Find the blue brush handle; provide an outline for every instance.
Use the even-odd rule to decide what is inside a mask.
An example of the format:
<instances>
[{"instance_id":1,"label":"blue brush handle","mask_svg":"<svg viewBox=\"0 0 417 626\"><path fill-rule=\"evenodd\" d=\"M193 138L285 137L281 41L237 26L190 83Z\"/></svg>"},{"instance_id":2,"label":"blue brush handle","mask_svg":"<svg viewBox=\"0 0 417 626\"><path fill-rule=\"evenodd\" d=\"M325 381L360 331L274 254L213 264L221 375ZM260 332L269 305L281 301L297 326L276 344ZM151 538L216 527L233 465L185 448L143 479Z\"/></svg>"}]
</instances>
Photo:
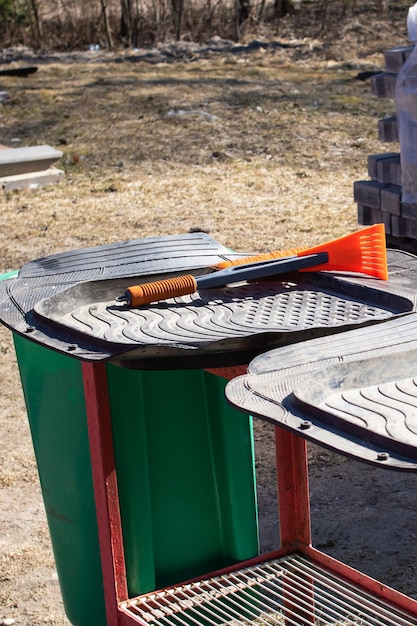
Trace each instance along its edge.
<instances>
[{"instance_id":1,"label":"blue brush handle","mask_svg":"<svg viewBox=\"0 0 417 626\"><path fill-rule=\"evenodd\" d=\"M249 264L232 266L211 274L202 276L196 278L197 287L203 289L213 288L223 286L227 284L243 281L249 281L307 268L324 264L328 262L328 254L325 252L302 256L295 256L272 260L261 261Z\"/></svg>"}]
</instances>

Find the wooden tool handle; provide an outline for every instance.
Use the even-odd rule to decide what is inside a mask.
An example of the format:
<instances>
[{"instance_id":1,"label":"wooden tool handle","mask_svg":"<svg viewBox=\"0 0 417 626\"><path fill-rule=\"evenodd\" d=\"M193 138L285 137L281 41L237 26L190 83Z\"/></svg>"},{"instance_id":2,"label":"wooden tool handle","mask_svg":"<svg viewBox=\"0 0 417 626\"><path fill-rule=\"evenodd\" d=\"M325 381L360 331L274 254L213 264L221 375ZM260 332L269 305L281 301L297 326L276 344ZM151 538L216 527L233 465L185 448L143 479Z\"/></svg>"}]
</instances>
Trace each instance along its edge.
<instances>
[{"instance_id":1,"label":"wooden tool handle","mask_svg":"<svg viewBox=\"0 0 417 626\"><path fill-rule=\"evenodd\" d=\"M197 289L197 282L193 275L185 275L177 277L134 286L127 288L125 293L128 304L132 307L136 307L173 297L177 297L194 293Z\"/></svg>"}]
</instances>

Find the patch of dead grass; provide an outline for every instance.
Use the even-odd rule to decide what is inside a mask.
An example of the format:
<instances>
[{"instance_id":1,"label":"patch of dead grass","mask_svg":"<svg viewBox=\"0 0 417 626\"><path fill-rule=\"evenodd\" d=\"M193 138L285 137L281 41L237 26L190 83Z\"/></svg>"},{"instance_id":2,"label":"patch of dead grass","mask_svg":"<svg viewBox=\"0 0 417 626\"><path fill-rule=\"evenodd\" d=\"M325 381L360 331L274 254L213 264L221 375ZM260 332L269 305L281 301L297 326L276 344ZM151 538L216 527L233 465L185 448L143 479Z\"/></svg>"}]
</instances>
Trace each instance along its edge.
<instances>
[{"instance_id":1,"label":"patch of dead grass","mask_svg":"<svg viewBox=\"0 0 417 626\"><path fill-rule=\"evenodd\" d=\"M234 250L249 251L312 245L355 231L358 226L353 194L353 181L367 177L367 155L392 150L393 146L382 146L377 139L377 119L393 112L393 103L373 98L369 83L353 79L359 70L383 66L382 48L406 43L385 29L381 35L357 48L354 29L330 51L327 47L312 45L309 53L284 49L243 56L226 55L184 63L150 65L145 63L92 63L40 64L38 72L26 79L4 78L2 86L11 98L0 110L0 143L11 145L49 144L64 151L60 166L67 173L63 183L29 192L8 193L0 196L2 226L0 230L1 272L17 269L30 260L57 252L140 237L184 233L200 228ZM2 387L0 415L3 436L2 493L10 505L2 507L6 542L3 547L3 617L15 617L20 625L67 624L52 567L52 561L27 424L10 333L0 327ZM258 470L266 495L272 484L259 457ZM202 111L216 117L216 122L200 115L168 115L173 110ZM269 434L260 443L264 456L271 439ZM31 598L31 590L43 580L37 597ZM277 511L267 512L262 521L272 520ZM409 582L401 580L404 589Z\"/></svg>"},{"instance_id":2,"label":"patch of dead grass","mask_svg":"<svg viewBox=\"0 0 417 626\"><path fill-rule=\"evenodd\" d=\"M176 234L199 228L236 250L255 250L313 244L342 235L357 228L356 208L353 202L353 181L367 176L367 154L384 151L377 139L377 119L393 108L372 96L369 82L354 80L357 70L316 60L309 66L265 52L261 55L219 57L175 65L136 63L41 65L37 74L24 80L8 78L4 85L11 95L0 114L3 143L13 145L51 144L64 150L60 166L67 172L64 183L28 193L3 194L0 200L2 208L2 271L13 269L34 258L67 249L153 235ZM16 137L21 144L11 144Z\"/></svg>"}]
</instances>

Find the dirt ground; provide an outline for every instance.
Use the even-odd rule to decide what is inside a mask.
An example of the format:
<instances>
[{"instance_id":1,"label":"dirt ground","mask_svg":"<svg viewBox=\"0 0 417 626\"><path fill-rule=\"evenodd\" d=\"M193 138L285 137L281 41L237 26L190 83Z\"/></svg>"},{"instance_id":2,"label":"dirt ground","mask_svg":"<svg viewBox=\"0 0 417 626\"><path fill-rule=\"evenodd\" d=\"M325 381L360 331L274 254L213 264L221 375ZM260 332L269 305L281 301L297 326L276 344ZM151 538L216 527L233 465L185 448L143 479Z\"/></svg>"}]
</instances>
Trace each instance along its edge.
<instances>
[{"instance_id":1,"label":"dirt ground","mask_svg":"<svg viewBox=\"0 0 417 626\"><path fill-rule=\"evenodd\" d=\"M393 150L377 141L377 119L393 113L393 103L374 99L368 81L356 80L359 71L383 69L382 50L406 43L403 16L394 23L381 21L373 29L365 19L347 23L339 40L330 45L318 40L286 40L292 45L206 53L194 49L168 63L163 51L146 61L124 51L111 58L107 53L70 55L40 59L21 49L7 53L16 65L36 63L39 71L27 80L6 78L1 86L11 95L0 111L0 143L13 146L47 143L64 151L59 167L65 170L65 181L59 185L27 192L4 194L0 199L2 222L0 232L2 272L17 269L30 260L60 251L151 235L182 233L201 228L222 243L238 250L263 250L318 243L357 229L352 187L355 180L367 178L367 155ZM314 545L349 564L416 598L417 516L414 476L373 469L310 445L311 504ZM0 623L20 626L68 625L63 609L10 332L0 327L0 435L2 443L0 458ZM261 541L263 550L275 549L278 541L272 431L268 425L256 421L255 432Z\"/></svg>"}]
</instances>

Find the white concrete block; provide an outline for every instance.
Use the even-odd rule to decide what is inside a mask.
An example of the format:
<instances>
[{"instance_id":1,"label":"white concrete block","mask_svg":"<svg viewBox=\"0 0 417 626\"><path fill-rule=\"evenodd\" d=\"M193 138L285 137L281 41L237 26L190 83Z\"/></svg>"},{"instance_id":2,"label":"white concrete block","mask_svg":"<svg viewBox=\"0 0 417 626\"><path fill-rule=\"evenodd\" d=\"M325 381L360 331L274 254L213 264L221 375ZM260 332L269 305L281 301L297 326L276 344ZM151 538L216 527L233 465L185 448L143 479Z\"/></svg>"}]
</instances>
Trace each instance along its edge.
<instances>
[{"instance_id":1,"label":"white concrete block","mask_svg":"<svg viewBox=\"0 0 417 626\"><path fill-rule=\"evenodd\" d=\"M65 175L63 171L56 168L51 168L38 172L33 172L17 175L0 177L0 190L9 191L27 189L35 189L39 187L54 183L57 183L64 179Z\"/></svg>"},{"instance_id":2,"label":"white concrete block","mask_svg":"<svg viewBox=\"0 0 417 626\"><path fill-rule=\"evenodd\" d=\"M11 176L33 172L37 172L48 169L54 163L62 157L62 152L55 149L47 145L34 146L17 148L11 148L0 151L0 177Z\"/></svg>"}]
</instances>

